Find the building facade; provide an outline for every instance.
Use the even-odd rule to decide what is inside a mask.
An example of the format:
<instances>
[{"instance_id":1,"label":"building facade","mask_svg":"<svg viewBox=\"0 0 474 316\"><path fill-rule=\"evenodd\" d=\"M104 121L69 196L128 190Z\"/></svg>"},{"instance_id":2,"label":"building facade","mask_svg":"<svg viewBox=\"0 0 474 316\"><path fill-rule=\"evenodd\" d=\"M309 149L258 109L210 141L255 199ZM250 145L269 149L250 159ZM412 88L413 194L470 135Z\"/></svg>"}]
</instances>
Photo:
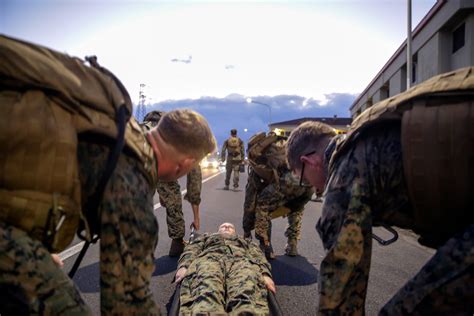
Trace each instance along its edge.
<instances>
[{"instance_id":1,"label":"building facade","mask_svg":"<svg viewBox=\"0 0 474 316\"><path fill-rule=\"evenodd\" d=\"M292 130L299 126L301 124L307 121L315 121L325 123L337 130L337 132L346 132L351 124L352 120L351 118L340 118L336 116L332 117L309 117L279 122L273 123L269 125L271 131L276 128L284 130L286 136L289 136Z\"/></svg>"},{"instance_id":2,"label":"building facade","mask_svg":"<svg viewBox=\"0 0 474 316\"><path fill-rule=\"evenodd\" d=\"M439 74L465 67L474 65L474 0L439 0L417 26L412 33L412 65L411 74L413 86ZM358 97L350 107L351 116L355 118L363 111L380 101L398 94L407 89L407 46L405 41L393 55L362 93Z\"/></svg>"}]
</instances>

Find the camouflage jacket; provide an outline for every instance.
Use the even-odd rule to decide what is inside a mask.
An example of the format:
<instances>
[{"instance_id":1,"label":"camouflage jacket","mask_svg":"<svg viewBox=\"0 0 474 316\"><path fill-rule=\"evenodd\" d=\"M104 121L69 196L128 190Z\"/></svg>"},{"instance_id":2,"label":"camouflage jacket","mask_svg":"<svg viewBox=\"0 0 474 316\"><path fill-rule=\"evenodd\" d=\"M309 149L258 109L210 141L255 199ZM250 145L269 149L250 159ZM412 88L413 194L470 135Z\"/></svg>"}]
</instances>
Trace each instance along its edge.
<instances>
[{"instance_id":1,"label":"camouflage jacket","mask_svg":"<svg viewBox=\"0 0 474 316\"><path fill-rule=\"evenodd\" d=\"M218 233L208 235L206 234L199 237L191 243L187 245L178 262L178 268L188 268L194 260L205 259L208 255L225 254L230 254L235 257L244 257L256 265L262 274L266 274L271 277L271 266L258 246L254 243L236 235L234 236L224 236Z\"/></svg>"},{"instance_id":2,"label":"camouflage jacket","mask_svg":"<svg viewBox=\"0 0 474 316\"><path fill-rule=\"evenodd\" d=\"M413 220L413 213L410 207L403 171L399 123L371 129L369 133L360 136L346 152L330 163L322 214L316 227L327 253L320 266L320 280L319 285L320 299L318 313L323 314L330 313L358 315L363 314L370 266L372 242L372 226L381 223L403 227L409 227ZM333 142L327 148L326 161L336 147Z\"/></svg>"}]
</instances>

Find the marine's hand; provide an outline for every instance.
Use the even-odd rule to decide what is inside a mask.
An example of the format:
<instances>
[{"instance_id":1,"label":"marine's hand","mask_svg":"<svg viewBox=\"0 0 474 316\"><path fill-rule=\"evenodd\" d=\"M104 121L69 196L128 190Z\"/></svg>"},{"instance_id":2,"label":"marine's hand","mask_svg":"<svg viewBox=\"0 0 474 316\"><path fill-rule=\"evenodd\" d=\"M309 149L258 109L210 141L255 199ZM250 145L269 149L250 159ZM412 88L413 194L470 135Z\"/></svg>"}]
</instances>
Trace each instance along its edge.
<instances>
[{"instance_id":1,"label":"marine's hand","mask_svg":"<svg viewBox=\"0 0 474 316\"><path fill-rule=\"evenodd\" d=\"M187 271L187 268L183 268L185 267L178 269L175 276L175 283L179 283L184 277Z\"/></svg>"},{"instance_id":2,"label":"marine's hand","mask_svg":"<svg viewBox=\"0 0 474 316\"><path fill-rule=\"evenodd\" d=\"M196 218L194 218L194 220L192 224L190 225L194 226L194 228L197 232L200 228L200 218L198 217Z\"/></svg>"},{"instance_id":3,"label":"marine's hand","mask_svg":"<svg viewBox=\"0 0 474 316\"><path fill-rule=\"evenodd\" d=\"M276 289L273 279L266 275L264 275L264 281L267 288L269 290L274 293L276 293Z\"/></svg>"},{"instance_id":4,"label":"marine's hand","mask_svg":"<svg viewBox=\"0 0 474 316\"><path fill-rule=\"evenodd\" d=\"M61 268L65 265L64 264L62 260L59 256L59 255L54 253L52 254L51 255L52 259L55 264L59 267Z\"/></svg>"}]
</instances>

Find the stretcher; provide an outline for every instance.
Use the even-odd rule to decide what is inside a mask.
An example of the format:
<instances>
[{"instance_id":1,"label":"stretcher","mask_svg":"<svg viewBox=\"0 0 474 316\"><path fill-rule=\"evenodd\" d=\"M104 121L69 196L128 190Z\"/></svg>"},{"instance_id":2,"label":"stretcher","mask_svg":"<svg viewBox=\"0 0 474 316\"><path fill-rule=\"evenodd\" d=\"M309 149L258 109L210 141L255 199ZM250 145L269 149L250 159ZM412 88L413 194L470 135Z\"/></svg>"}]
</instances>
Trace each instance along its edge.
<instances>
[{"instance_id":1,"label":"stretcher","mask_svg":"<svg viewBox=\"0 0 474 316\"><path fill-rule=\"evenodd\" d=\"M179 316L180 298L180 288L182 286L178 283L173 294L173 298L171 306L168 313L168 316ZM267 296L270 313L271 316L279 316L283 315L280 305L279 305L273 292L269 291ZM189 242L191 242L195 239L200 235L195 231L193 226L191 226L191 232Z\"/></svg>"}]
</instances>

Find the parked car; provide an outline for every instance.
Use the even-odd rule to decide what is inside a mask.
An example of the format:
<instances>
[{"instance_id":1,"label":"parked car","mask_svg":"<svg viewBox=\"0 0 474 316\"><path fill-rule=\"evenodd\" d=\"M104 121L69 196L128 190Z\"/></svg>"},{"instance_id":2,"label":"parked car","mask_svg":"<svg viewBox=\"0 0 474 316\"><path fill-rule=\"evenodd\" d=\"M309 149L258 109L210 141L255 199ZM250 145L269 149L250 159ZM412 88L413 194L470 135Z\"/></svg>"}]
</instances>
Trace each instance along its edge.
<instances>
[{"instance_id":1,"label":"parked car","mask_svg":"<svg viewBox=\"0 0 474 316\"><path fill-rule=\"evenodd\" d=\"M200 162L201 168L217 169L220 165L218 160L214 157L206 157Z\"/></svg>"}]
</instances>

